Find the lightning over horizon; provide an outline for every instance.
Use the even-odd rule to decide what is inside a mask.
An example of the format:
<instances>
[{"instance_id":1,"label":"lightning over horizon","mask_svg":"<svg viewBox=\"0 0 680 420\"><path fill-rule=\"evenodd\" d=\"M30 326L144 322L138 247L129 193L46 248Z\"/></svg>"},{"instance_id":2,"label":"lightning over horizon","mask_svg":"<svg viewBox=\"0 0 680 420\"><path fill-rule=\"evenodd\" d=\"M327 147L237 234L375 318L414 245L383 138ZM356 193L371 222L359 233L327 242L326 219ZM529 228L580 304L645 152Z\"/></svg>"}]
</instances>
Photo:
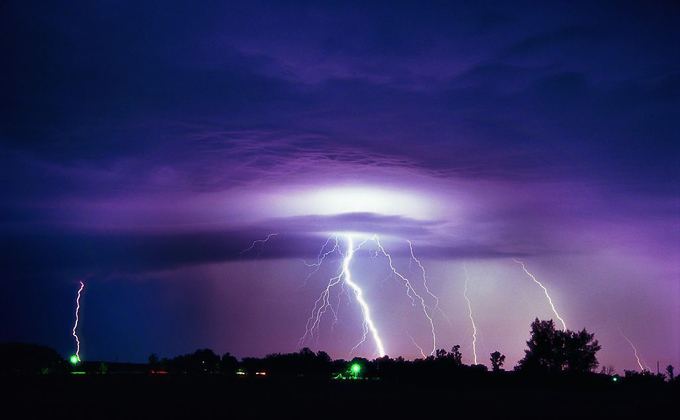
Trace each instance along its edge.
<instances>
[{"instance_id":1,"label":"lightning over horizon","mask_svg":"<svg viewBox=\"0 0 680 420\"><path fill-rule=\"evenodd\" d=\"M476 365L478 364L476 344L477 338L477 330L475 321L473 315L472 309L471 302L468 295L468 286L469 276L466 264L463 265L465 274L464 291L463 295L466 301L468 310L468 314L472 327L472 345L474 364Z\"/></svg>"},{"instance_id":2,"label":"lightning over horizon","mask_svg":"<svg viewBox=\"0 0 680 420\"><path fill-rule=\"evenodd\" d=\"M369 241L374 243L377 248L372 256L372 260L380 254L387 258L390 274L403 282L407 296L411 301L412 306L419 306L427 320L432 338L432 347L429 351L430 356L435 353L437 344L436 331L431 313L438 305L438 297L428 288L426 271L422 263L415 255L412 242L407 240L410 252L410 259L417 264L423 274L423 288L432 298L435 303L434 307L430 308L423 297L416 290L409 279L396 268L391 255L383 246L378 235L374 234L354 247L354 238L352 234L332 234L321 247L315 263L305 263L306 267L311 267L315 269L307 275L305 282L320 268L327 256L336 251L343 256L342 268L338 273L330 277L320 295L315 301L305 326L305 332L298 342L300 346L319 329L323 315L330 310L333 316L333 326L337 321L337 313L330 301L333 287L340 285L341 291L337 296L338 308L345 284L352 289L364 315L362 326L362 339L352 348L351 353L364 343L370 333L373 337L377 347L384 349L372 319L369 323L370 313L370 308L363 296L363 290L353 281L349 266L355 252L362 248ZM423 357L426 357L426 353L413 337L409 335L411 340ZM339 246L339 236L343 236L348 245L345 253ZM439 307L442 316L449 320ZM329 247L329 243L333 243L333 247Z\"/></svg>"},{"instance_id":3,"label":"lightning over horizon","mask_svg":"<svg viewBox=\"0 0 680 420\"><path fill-rule=\"evenodd\" d=\"M520 265L525 273L542 289L554 314L562 324L562 329L566 332L567 327L565 322L558 312L550 296L546 287L539 281L536 278L531 272L529 272L525 265L522 261L513 258L513 261Z\"/></svg>"},{"instance_id":4,"label":"lightning over horizon","mask_svg":"<svg viewBox=\"0 0 680 420\"><path fill-rule=\"evenodd\" d=\"M644 361L640 356L637 348L631 340L620 330L620 333L622 336L628 343L632 349L634 353L634 356L639 367L641 371L650 371L649 367L648 367Z\"/></svg>"},{"instance_id":5,"label":"lightning over horizon","mask_svg":"<svg viewBox=\"0 0 680 420\"><path fill-rule=\"evenodd\" d=\"M329 242L330 237L322 247L316 264L307 265L316 269L310 275L318 270L326 256L337 249L343 256L341 269L338 274L330 278L326 286L314 304L311 314L307 321L304 334L299 341L299 345L302 345L308 336L313 335L315 330L318 331L323 314L330 309L333 314L334 322L337 322L337 313L333 308L330 301L331 289L338 284L346 284L351 288L361 309L363 318L362 327L362 339L351 348L350 354L365 342L370 332L376 346L378 354L382 357L386 354L379 333L371 316L371 310L364 297L364 292L358 284L353 281L350 265L356 251L362 247L368 240L363 241L355 248L352 234L345 234L346 250L343 254L338 244L338 234L333 235L335 245L332 250L325 253L323 251Z\"/></svg>"},{"instance_id":6,"label":"lightning over horizon","mask_svg":"<svg viewBox=\"0 0 680 420\"><path fill-rule=\"evenodd\" d=\"M377 347L379 356L382 357L386 355L382 341L371 317L370 309L363 296L363 290L353 281L350 269L350 264L355 251L352 236L348 234L345 238L347 242L347 251L343 263L343 268L344 282L350 286L355 293L356 300L361 306L364 319L364 335L362 340L353 347L352 351L353 351L366 340L367 330L370 331ZM357 249L361 247L360 244Z\"/></svg>"},{"instance_id":7,"label":"lightning over horizon","mask_svg":"<svg viewBox=\"0 0 680 420\"><path fill-rule=\"evenodd\" d=\"M600 346L597 369L639 372L632 348L617 332L620 326L637 348L642 368L680 366L680 59L680 1L436 1L208 1L66 1L0 0L0 93L0 247L1 343L27 342L50 346L64 358L84 359L77 370L95 371L97 361L146 361L151 353L164 357L202 347L239 358L308 349L345 359L377 357L378 346L365 318L366 307L384 350L390 357L440 359L456 345L473 373L492 367L490 355L502 351L506 370L523 360L528 328L536 319L565 339L586 330ZM80 313L74 315L81 279Z\"/></svg>"},{"instance_id":8,"label":"lightning over horizon","mask_svg":"<svg viewBox=\"0 0 680 420\"><path fill-rule=\"evenodd\" d=\"M76 344L75 359L78 363L81 361L80 356L80 341L79 337L77 333L77 329L79 321L80 303L81 294L84 289L85 285L83 281L80 281L80 286L77 292L76 303L75 315L75 319L74 324L72 330L72 336L74 337Z\"/></svg>"},{"instance_id":9,"label":"lightning over horizon","mask_svg":"<svg viewBox=\"0 0 680 420\"><path fill-rule=\"evenodd\" d=\"M430 351L430 355L435 354L437 345L437 337L433 319L428 311L428 307L425 302L424 298L414 289L409 279L402 274L395 268L391 254L388 253L382 245L378 235L374 235L373 239L381 253L387 258L389 266L393 274L403 281L406 291L407 296L411 299L413 305L415 305L415 301L416 297L420 301L420 305L423 312L429 323L432 337L432 350Z\"/></svg>"},{"instance_id":10,"label":"lightning over horizon","mask_svg":"<svg viewBox=\"0 0 680 420\"><path fill-rule=\"evenodd\" d=\"M434 294L430 289L428 284L426 271L425 268L421 262L415 255L413 247L412 241L408 240L407 241L409 248L411 260L415 261L415 262L421 271L422 275L423 282L423 286L427 294L433 299L435 303L432 309L438 311L446 321L450 324L451 322L449 318L439 305L439 297Z\"/></svg>"}]
</instances>

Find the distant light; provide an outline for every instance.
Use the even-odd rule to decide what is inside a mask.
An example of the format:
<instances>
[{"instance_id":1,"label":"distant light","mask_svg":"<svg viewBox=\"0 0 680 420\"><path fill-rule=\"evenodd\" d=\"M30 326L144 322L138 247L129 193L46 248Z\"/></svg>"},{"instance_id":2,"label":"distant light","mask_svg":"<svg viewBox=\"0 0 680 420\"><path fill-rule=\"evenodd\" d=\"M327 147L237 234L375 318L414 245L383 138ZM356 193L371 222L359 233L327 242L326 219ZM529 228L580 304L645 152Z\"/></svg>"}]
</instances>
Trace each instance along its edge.
<instances>
[{"instance_id":1,"label":"distant light","mask_svg":"<svg viewBox=\"0 0 680 420\"><path fill-rule=\"evenodd\" d=\"M84 371L74 371L70 373L73 375L84 375L87 373Z\"/></svg>"},{"instance_id":2,"label":"distant light","mask_svg":"<svg viewBox=\"0 0 680 420\"><path fill-rule=\"evenodd\" d=\"M70 363L74 365L76 365L80 362L80 358L76 355L75 354L70 357Z\"/></svg>"},{"instance_id":3,"label":"distant light","mask_svg":"<svg viewBox=\"0 0 680 420\"><path fill-rule=\"evenodd\" d=\"M614 382L618 382L618 378L619 380L618 376L614 376L613 378L612 376L612 381Z\"/></svg>"},{"instance_id":4,"label":"distant light","mask_svg":"<svg viewBox=\"0 0 680 420\"><path fill-rule=\"evenodd\" d=\"M255 373L257 374L256 375L262 376L266 376L268 374L264 371L259 371Z\"/></svg>"},{"instance_id":5,"label":"distant light","mask_svg":"<svg viewBox=\"0 0 680 420\"><path fill-rule=\"evenodd\" d=\"M246 374L246 372L242 369L238 369L236 372L237 375L241 376L245 376Z\"/></svg>"},{"instance_id":6,"label":"distant light","mask_svg":"<svg viewBox=\"0 0 680 420\"><path fill-rule=\"evenodd\" d=\"M351 365L350 369L352 373L356 376L360 373L361 369L361 365L359 363L355 363Z\"/></svg>"}]
</instances>

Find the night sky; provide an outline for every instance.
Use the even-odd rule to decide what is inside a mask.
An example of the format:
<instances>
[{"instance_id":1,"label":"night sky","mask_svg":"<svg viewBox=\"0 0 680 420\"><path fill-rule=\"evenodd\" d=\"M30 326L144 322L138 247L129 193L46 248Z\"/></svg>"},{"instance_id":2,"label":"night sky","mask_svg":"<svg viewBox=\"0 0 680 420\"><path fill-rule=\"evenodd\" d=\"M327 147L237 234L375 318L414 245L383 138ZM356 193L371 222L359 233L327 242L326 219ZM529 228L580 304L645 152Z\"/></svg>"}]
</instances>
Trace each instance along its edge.
<instances>
[{"instance_id":1,"label":"night sky","mask_svg":"<svg viewBox=\"0 0 680 420\"><path fill-rule=\"evenodd\" d=\"M672 2L501 2L343 2L339 4L296 2L53 2L11 1L0 4L0 195L0 341L29 341L52 346L66 357L74 351L73 324L78 281L85 281L79 330L83 359L144 361L152 351L166 357L204 347L244 357L299 350L302 344L346 359L362 335L362 311L349 287L335 289L316 334L299 343L316 299L342 266L346 235L315 273L313 265L324 243L330 251L337 233L352 234L356 244L375 234L430 308L441 349L460 344L466 364L472 361L472 329L463 293L467 269L468 295L475 318L480 363L495 349L506 354L509 368L521 357L533 318L555 318L542 291L512 258L520 259L547 289L570 330L586 327L601 341L600 362L621 370L639 368L624 334L635 344L647 366L680 364L680 52L680 7ZM431 341L430 325L373 241L367 241L351 261L352 280L361 286L388 355L415 358ZM408 240L426 270L426 280L439 305L425 292L421 270L410 256ZM376 346L370 336L352 355L376 357Z\"/></svg>"}]
</instances>

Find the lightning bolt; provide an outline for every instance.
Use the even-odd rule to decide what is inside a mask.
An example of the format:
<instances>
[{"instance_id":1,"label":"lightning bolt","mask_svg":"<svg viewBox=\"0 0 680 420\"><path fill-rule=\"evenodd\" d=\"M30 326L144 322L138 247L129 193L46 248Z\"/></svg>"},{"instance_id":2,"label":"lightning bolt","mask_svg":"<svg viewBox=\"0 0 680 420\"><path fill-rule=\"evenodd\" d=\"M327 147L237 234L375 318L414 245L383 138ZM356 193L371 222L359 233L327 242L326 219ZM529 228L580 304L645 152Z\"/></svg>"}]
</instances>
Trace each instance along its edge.
<instances>
[{"instance_id":1,"label":"lightning bolt","mask_svg":"<svg viewBox=\"0 0 680 420\"><path fill-rule=\"evenodd\" d=\"M356 251L362 247L367 241L367 239L355 247L353 238L350 234L344 235L347 245L347 250L343 253L339 246L339 239L338 235L333 235L335 245L330 251L324 252L325 249L330 241L330 237L326 242L322 248L315 264L306 264L316 269L311 273L316 272L327 255L337 250L342 254L343 258L342 266L340 271L337 275L330 278L325 288L315 302L305 328L305 333L299 341L299 345L302 345L307 337L313 335L315 330L318 331L322 317L329 309L333 314L335 323L337 320L337 313L333 308L330 301L331 291L333 287L339 284L341 286L346 285L350 287L354 293L355 297L361 308L363 317L362 328L363 326L363 332L361 340L352 348L351 352L354 352L359 346L365 342L370 332L375 343L378 353L381 357L385 355L384 347L378 331L372 318L370 308L364 298L363 291L359 285L353 281L350 269L350 265Z\"/></svg>"},{"instance_id":2,"label":"lightning bolt","mask_svg":"<svg viewBox=\"0 0 680 420\"><path fill-rule=\"evenodd\" d=\"M538 285L542 288L551 308L555 315L561 323L564 331L567 329L565 321L562 318L557 311L555 306L549 294L547 289L541 282L537 280L533 274L529 272L522 261L515 259L513 261L520 265L525 273Z\"/></svg>"},{"instance_id":3,"label":"lightning bolt","mask_svg":"<svg viewBox=\"0 0 680 420\"><path fill-rule=\"evenodd\" d=\"M636 347L630 339L621 331L619 332L622 336L629 344L633 350L636 361L641 371L649 371L650 369L646 365L639 355L638 351Z\"/></svg>"},{"instance_id":4,"label":"lightning bolt","mask_svg":"<svg viewBox=\"0 0 680 420\"><path fill-rule=\"evenodd\" d=\"M426 360L427 356L421 346L417 343L413 337L409 334L408 336L413 344L419 351L421 355L422 358Z\"/></svg>"},{"instance_id":5,"label":"lightning bolt","mask_svg":"<svg viewBox=\"0 0 680 420\"><path fill-rule=\"evenodd\" d=\"M76 301L75 320L74 325L72 331L72 336L74 337L76 344L76 350L75 354L76 358L80 363L80 355L79 357L80 349L80 341L76 331L78 326L79 320L80 302L81 294L85 286L85 284L80 280L80 287L77 293Z\"/></svg>"},{"instance_id":6,"label":"lightning bolt","mask_svg":"<svg viewBox=\"0 0 680 420\"><path fill-rule=\"evenodd\" d=\"M433 320L431 316L428 312L428 308L423 297L416 292L410 281L395 268L391 255L383 247L378 236L374 234L373 239L381 253L387 258L389 266L395 276L396 276L403 281L406 288L406 294L411 300L413 305L415 305L415 299L419 299L422 310L430 325L432 337L432 348L430 355L434 354L436 350L436 333Z\"/></svg>"},{"instance_id":7,"label":"lightning bolt","mask_svg":"<svg viewBox=\"0 0 680 420\"><path fill-rule=\"evenodd\" d=\"M330 278L325 288L315 302L305 327L305 333L300 339L298 344L300 347L308 336L313 336L315 329L317 329L321 321L323 314L331 307L330 300L331 289L342 281L343 272L342 271L337 275Z\"/></svg>"},{"instance_id":8,"label":"lightning bolt","mask_svg":"<svg viewBox=\"0 0 680 420\"><path fill-rule=\"evenodd\" d=\"M477 357L476 345L477 335L477 330L472 310L471 303L467 293L468 291L468 286L469 276L467 268L465 264L463 265L465 274L464 292L463 294L467 304L468 310L468 314L472 327L473 331L472 336L472 348L473 352L474 364L476 365L478 364Z\"/></svg>"},{"instance_id":9,"label":"lightning bolt","mask_svg":"<svg viewBox=\"0 0 680 420\"><path fill-rule=\"evenodd\" d=\"M249 247L241 251L239 254L243 254L252 250L258 244L263 244L267 242L273 237L278 235L278 233L270 233L263 239L258 239L253 241Z\"/></svg>"},{"instance_id":10,"label":"lightning bolt","mask_svg":"<svg viewBox=\"0 0 680 420\"><path fill-rule=\"evenodd\" d=\"M317 257L317 261L314 263L308 263L303 260L303 263L308 267L314 267L314 270L307 275L305 279L304 285L306 285L309 278L318 271L325 260L328 256L339 250L339 243L337 235L331 235L326 241L321 248ZM333 239L334 243L332 248L324 253L324 251L328 245Z\"/></svg>"},{"instance_id":11,"label":"lightning bolt","mask_svg":"<svg viewBox=\"0 0 680 420\"><path fill-rule=\"evenodd\" d=\"M448 317L439 306L439 297L432 293L428 286L426 270L421 262L415 255L412 242L410 240L406 240L409 246L411 260L415 262L421 270L424 288L427 294L429 294L435 303L433 310L437 310L450 325L452 323Z\"/></svg>"},{"instance_id":12,"label":"lightning bolt","mask_svg":"<svg viewBox=\"0 0 680 420\"><path fill-rule=\"evenodd\" d=\"M366 338L367 333L366 330L369 330L376 345L380 358L386 355L382 341L371 317L370 309L363 297L363 291L352 279L350 268L350 264L355 251L353 243L353 239L351 235L346 235L347 245L348 250L343 261L343 269L344 281L354 291L357 301L361 306L364 318L364 339L353 348L356 349Z\"/></svg>"},{"instance_id":13,"label":"lightning bolt","mask_svg":"<svg viewBox=\"0 0 680 420\"><path fill-rule=\"evenodd\" d=\"M409 262L415 262L421 270L423 279L423 287L435 302L434 308L430 308L423 297L417 292L408 278L396 269L391 255L383 246L378 235L374 235L355 246L353 234L332 234L321 247L315 263L304 262L306 266L315 268L307 276L305 283L320 267L328 256L337 251L343 256L342 267L339 272L328 280L325 287L315 302L305 325L305 332L299 340L298 345L302 345L308 337L317 337L323 315L330 311L333 316L333 327L337 322L337 311L331 303L332 290L335 286L339 286L341 290L337 297L337 305L339 309L341 298L345 291L345 285L354 292L355 297L361 308L363 317L361 340L351 349L350 354L366 341L370 333L381 356L385 354L383 345L378 332L371 318L369 307L363 296L363 290L353 281L349 267L355 253L365 244L370 241L374 242L377 248L370 256L374 258L381 254L386 257L390 268L391 274L402 281L406 289L406 293L413 306L419 305L429 323L432 336L432 344L431 355L436 352L437 338L432 313L436 307L448 321L447 317L439 307L439 299L429 288L427 280L427 273L421 261L416 257L412 242L408 241L411 258ZM347 249L344 253L340 246L340 235L347 242ZM424 350L410 337L412 341L422 355L426 357Z\"/></svg>"}]
</instances>

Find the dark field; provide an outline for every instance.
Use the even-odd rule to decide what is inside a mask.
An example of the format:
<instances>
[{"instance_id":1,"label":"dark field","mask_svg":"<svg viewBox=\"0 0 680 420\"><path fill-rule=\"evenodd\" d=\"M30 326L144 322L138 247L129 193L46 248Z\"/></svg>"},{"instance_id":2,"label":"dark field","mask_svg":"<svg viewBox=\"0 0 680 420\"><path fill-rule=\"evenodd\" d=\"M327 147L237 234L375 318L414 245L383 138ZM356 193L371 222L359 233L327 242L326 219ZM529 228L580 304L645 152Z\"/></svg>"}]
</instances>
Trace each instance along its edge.
<instances>
[{"instance_id":1,"label":"dark field","mask_svg":"<svg viewBox=\"0 0 680 420\"><path fill-rule=\"evenodd\" d=\"M268 378L226 378L222 376L181 376L107 375L103 376L43 376L3 378L3 412L16 414L4 418L278 418L286 417L323 419L328 418L421 418L428 416L439 418L456 418L478 416L482 418L635 418L674 418L671 413L677 409L678 387L664 386L653 387L619 383L593 383L583 384L505 379L464 384L410 383L383 382L379 380L337 381L275 380Z\"/></svg>"}]
</instances>

